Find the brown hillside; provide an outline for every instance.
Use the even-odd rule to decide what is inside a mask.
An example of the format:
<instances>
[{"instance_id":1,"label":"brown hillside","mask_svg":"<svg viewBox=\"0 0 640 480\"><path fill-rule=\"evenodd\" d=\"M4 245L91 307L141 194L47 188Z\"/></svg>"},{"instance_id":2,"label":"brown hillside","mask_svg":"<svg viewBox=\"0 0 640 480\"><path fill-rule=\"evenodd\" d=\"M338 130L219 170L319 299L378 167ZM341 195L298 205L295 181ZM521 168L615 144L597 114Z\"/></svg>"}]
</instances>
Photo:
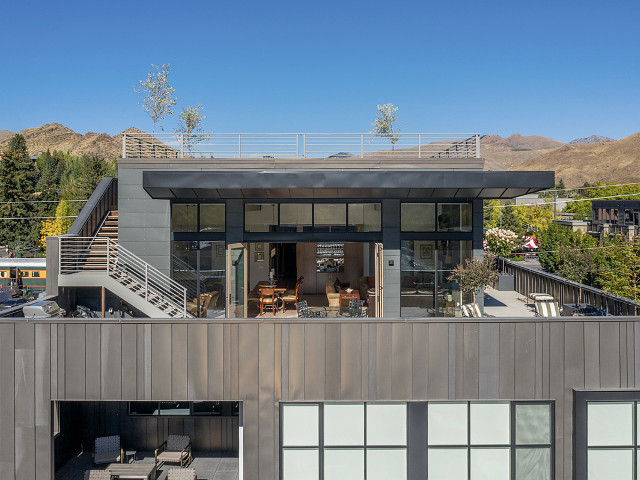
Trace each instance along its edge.
<instances>
[{"instance_id":1,"label":"brown hillside","mask_svg":"<svg viewBox=\"0 0 640 480\"><path fill-rule=\"evenodd\" d=\"M121 136L112 137L105 133L90 132L85 135L80 134L58 123L54 123L17 132L25 137L30 156L48 150L56 150L64 152L69 152L74 155L97 155L109 159L119 157L122 151ZM0 138L0 152L6 147L10 137Z\"/></svg>"},{"instance_id":2,"label":"brown hillside","mask_svg":"<svg viewBox=\"0 0 640 480\"><path fill-rule=\"evenodd\" d=\"M583 145L566 145L560 148L530 159L512 170L552 170L556 172L556 180L562 179L566 185L570 187L579 186L587 182L621 183L640 182L640 132L619 140Z\"/></svg>"},{"instance_id":3,"label":"brown hillside","mask_svg":"<svg viewBox=\"0 0 640 480\"><path fill-rule=\"evenodd\" d=\"M565 145L566 144L550 138L535 135L531 136L525 136L518 134L514 134L505 138L495 135L487 135L481 138L481 144L480 151L481 155L485 160L485 170L492 170L496 171L513 169L531 159Z\"/></svg>"},{"instance_id":4,"label":"brown hillside","mask_svg":"<svg viewBox=\"0 0 640 480\"><path fill-rule=\"evenodd\" d=\"M6 130L0 130L0 141L3 140L3 139L14 135L16 133Z\"/></svg>"}]
</instances>

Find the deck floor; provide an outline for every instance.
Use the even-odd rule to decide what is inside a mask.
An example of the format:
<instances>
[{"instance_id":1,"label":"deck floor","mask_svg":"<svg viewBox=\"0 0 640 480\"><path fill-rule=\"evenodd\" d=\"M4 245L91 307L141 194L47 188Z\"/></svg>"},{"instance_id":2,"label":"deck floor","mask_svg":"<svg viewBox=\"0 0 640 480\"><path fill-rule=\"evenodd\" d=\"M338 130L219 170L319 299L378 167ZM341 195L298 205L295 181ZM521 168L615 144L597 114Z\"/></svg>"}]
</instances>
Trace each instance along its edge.
<instances>
[{"instance_id":1,"label":"deck floor","mask_svg":"<svg viewBox=\"0 0 640 480\"><path fill-rule=\"evenodd\" d=\"M501 291L491 288L486 288L484 296L484 309L486 314L496 317L534 317L535 313L533 306L527 298L515 291Z\"/></svg>"},{"instance_id":2,"label":"deck floor","mask_svg":"<svg viewBox=\"0 0 640 480\"><path fill-rule=\"evenodd\" d=\"M208 452L193 452L194 459L190 467L196 469L196 473L198 480L238 480L239 465L237 457L218 455ZM55 473L55 480L83 480L85 470L92 469L105 469L107 465L102 465L96 466L92 465L92 459L90 453L85 452L73 458ZM136 458L138 463L154 463L154 458L153 452L138 452ZM166 480L167 476L167 470L177 466L167 464L158 469L157 480Z\"/></svg>"}]
</instances>

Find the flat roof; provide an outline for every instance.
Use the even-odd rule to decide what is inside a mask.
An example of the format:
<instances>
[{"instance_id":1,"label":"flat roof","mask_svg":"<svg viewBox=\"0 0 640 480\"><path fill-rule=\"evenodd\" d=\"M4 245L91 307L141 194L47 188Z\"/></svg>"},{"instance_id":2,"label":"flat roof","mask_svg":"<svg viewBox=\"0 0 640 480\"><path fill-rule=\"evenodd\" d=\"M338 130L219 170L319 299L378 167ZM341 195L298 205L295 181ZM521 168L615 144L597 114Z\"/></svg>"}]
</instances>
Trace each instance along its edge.
<instances>
[{"instance_id":1,"label":"flat roof","mask_svg":"<svg viewBox=\"0 0 640 480\"><path fill-rule=\"evenodd\" d=\"M143 187L153 199L190 199L267 198L281 199L294 198L502 198L508 199L550 188L555 185L554 171L520 171L516 172L467 170L386 169L248 169L236 169L188 171L182 170L143 171Z\"/></svg>"}]
</instances>

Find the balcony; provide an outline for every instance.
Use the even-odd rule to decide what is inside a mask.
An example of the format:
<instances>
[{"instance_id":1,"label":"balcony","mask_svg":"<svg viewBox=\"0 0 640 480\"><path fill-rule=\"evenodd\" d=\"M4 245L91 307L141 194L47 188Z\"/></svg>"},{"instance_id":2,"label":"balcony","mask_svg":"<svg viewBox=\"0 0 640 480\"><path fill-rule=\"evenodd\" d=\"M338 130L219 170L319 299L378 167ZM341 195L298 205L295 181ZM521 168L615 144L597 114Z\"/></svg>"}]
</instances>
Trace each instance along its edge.
<instances>
[{"instance_id":1,"label":"balcony","mask_svg":"<svg viewBox=\"0 0 640 480\"><path fill-rule=\"evenodd\" d=\"M366 133L202 133L195 134L161 133L150 134L141 132L123 134L122 158L166 158L170 159L197 158L237 159L276 158L328 158L338 160L351 161L359 159L413 159L480 158L480 135L476 133L457 133L447 134L425 133L402 133L397 135L397 141L393 144L389 137Z\"/></svg>"}]
</instances>

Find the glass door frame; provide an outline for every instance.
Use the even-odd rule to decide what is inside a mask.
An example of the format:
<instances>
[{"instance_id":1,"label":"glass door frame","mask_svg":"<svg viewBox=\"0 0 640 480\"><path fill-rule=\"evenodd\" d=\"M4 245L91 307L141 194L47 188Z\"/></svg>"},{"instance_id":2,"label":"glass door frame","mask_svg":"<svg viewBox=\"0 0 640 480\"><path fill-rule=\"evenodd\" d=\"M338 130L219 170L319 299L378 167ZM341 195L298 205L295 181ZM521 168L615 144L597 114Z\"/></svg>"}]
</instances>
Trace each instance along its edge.
<instances>
[{"instance_id":1,"label":"glass door frame","mask_svg":"<svg viewBox=\"0 0 640 480\"><path fill-rule=\"evenodd\" d=\"M232 243L227 246L227 263L226 267L227 271L227 318L246 318L247 314L248 298L248 293L247 289L248 281L248 247L246 243ZM238 278L232 274L232 268L238 264L234 265L232 257L233 251L242 250L242 253L238 260L242 259L242 296L243 294L242 304L233 302L235 292L237 288L236 284L232 282L233 278ZM240 317L237 313L241 308Z\"/></svg>"}]
</instances>

